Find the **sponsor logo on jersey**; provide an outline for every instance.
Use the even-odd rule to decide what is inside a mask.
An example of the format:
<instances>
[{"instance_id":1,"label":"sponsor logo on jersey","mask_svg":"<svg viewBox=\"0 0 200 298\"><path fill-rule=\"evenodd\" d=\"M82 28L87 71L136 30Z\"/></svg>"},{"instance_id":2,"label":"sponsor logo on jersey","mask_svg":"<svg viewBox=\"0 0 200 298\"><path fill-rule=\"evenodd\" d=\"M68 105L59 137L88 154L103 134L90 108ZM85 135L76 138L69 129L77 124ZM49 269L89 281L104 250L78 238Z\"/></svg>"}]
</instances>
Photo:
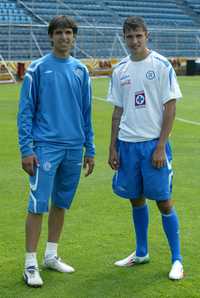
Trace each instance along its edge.
<instances>
[{"instance_id":1,"label":"sponsor logo on jersey","mask_svg":"<svg viewBox=\"0 0 200 298\"><path fill-rule=\"evenodd\" d=\"M122 86L126 85L130 85L131 84L131 80L129 75L125 75L121 77L120 80L120 85Z\"/></svg>"},{"instance_id":2,"label":"sponsor logo on jersey","mask_svg":"<svg viewBox=\"0 0 200 298\"><path fill-rule=\"evenodd\" d=\"M130 79L130 76L129 75L125 75L121 77L120 76L120 80Z\"/></svg>"},{"instance_id":3,"label":"sponsor logo on jersey","mask_svg":"<svg viewBox=\"0 0 200 298\"><path fill-rule=\"evenodd\" d=\"M138 91L140 92L136 92L135 95L135 107L138 108L144 108L146 104L146 100L144 91Z\"/></svg>"},{"instance_id":4,"label":"sponsor logo on jersey","mask_svg":"<svg viewBox=\"0 0 200 298\"><path fill-rule=\"evenodd\" d=\"M48 74L54 72L51 70L47 70L43 73Z\"/></svg>"},{"instance_id":5,"label":"sponsor logo on jersey","mask_svg":"<svg viewBox=\"0 0 200 298\"><path fill-rule=\"evenodd\" d=\"M149 80L153 80L155 77L155 72L153 70L149 70L146 74L146 78Z\"/></svg>"},{"instance_id":6,"label":"sponsor logo on jersey","mask_svg":"<svg viewBox=\"0 0 200 298\"><path fill-rule=\"evenodd\" d=\"M129 85L131 84L131 80L123 80L125 81L121 82L121 86L128 85Z\"/></svg>"}]
</instances>

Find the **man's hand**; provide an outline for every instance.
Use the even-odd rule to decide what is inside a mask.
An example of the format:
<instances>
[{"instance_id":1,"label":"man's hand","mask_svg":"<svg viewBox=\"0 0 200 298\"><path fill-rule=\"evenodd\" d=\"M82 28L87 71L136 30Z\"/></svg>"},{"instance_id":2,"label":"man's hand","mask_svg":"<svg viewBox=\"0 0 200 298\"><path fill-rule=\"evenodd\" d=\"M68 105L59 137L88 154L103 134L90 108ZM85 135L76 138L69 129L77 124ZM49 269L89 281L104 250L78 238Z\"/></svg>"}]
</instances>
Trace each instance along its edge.
<instances>
[{"instance_id":1,"label":"man's hand","mask_svg":"<svg viewBox=\"0 0 200 298\"><path fill-rule=\"evenodd\" d=\"M164 167L166 162L166 159L165 146L162 146L158 145L155 150L152 156L152 164L154 167L159 169L160 168Z\"/></svg>"},{"instance_id":2,"label":"man's hand","mask_svg":"<svg viewBox=\"0 0 200 298\"><path fill-rule=\"evenodd\" d=\"M84 158L84 162L83 167L86 171L85 173L85 177L90 176L88 175L92 174L94 168L95 162L93 157L89 157L85 156Z\"/></svg>"},{"instance_id":3,"label":"man's hand","mask_svg":"<svg viewBox=\"0 0 200 298\"><path fill-rule=\"evenodd\" d=\"M31 155L31 156L24 157L22 160L22 166L23 170L31 176L34 176L35 174L35 167L39 166L39 163L36 156L35 155Z\"/></svg>"},{"instance_id":4,"label":"man's hand","mask_svg":"<svg viewBox=\"0 0 200 298\"><path fill-rule=\"evenodd\" d=\"M110 149L108 163L113 170L118 170L119 166L119 161L118 154L115 148L116 147L110 147Z\"/></svg>"}]
</instances>

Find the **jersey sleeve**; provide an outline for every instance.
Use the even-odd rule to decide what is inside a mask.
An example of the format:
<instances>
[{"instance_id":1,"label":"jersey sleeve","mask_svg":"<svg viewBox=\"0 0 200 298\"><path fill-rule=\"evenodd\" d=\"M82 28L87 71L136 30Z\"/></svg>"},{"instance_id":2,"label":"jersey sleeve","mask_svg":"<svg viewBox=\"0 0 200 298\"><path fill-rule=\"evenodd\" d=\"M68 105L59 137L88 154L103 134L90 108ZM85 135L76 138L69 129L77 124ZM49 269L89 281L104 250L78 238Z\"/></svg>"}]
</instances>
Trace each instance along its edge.
<instances>
[{"instance_id":1,"label":"jersey sleeve","mask_svg":"<svg viewBox=\"0 0 200 298\"><path fill-rule=\"evenodd\" d=\"M121 107L123 106L122 101L121 91L120 88L120 84L119 80L115 71L114 70L111 79L109 83L109 87L108 92L107 101L110 102L115 105Z\"/></svg>"},{"instance_id":2,"label":"jersey sleeve","mask_svg":"<svg viewBox=\"0 0 200 298\"><path fill-rule=\"evenodd\" d=\"M163 72L161 75L161 89L160 87L161 93L161 99L163 103L164 104L172 99L179 99L183 96L182 95L177 79L176 74L172 66L171 65L169 66L163 70Z\"/></svg>"},{"instance_id":3,"label":"jersey sleeve","mask_svg":"<svg viewBox=\"0 0 200 298\"><path fill-rule=\"evenodd\" d=\"M84 76L83 91L82 89L83 95L83 111L84 125L85 141L84 145L85 149L85 156L90 157L94 157L95 153L94 136L92 124L92 98L91 81L89 75L87 71L86 70Z\"/></svg>"},{"instance_id":4,"label":"jersey sleeve","mask_svg":"<svg viewBox=\"0 0 200 298\"><path fill-rule=\"evenodd\" d=\"M20 149L22 157L22 158L33 154L33 146L32 127L33 119L35 114L37 99L38 88L35 74L32 72L27 71L24 78L22 85L20 96L18 112L17 120L18 130L18 136Z\"/></svg>"}]
</instances>

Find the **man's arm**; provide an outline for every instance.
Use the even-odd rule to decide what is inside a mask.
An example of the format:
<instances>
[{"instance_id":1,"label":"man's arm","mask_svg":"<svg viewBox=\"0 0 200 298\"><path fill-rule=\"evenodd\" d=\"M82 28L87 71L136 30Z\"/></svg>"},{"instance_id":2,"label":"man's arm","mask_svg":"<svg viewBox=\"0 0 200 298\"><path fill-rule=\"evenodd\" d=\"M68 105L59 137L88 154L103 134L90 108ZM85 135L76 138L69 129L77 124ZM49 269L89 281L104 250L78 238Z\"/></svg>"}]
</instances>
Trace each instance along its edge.
<instances>
[{"instance_id":1,"label":"man's arm","mask_svg":"<svg viewBox=\"0 0 200 298\"><path fill-rule=\"evenodd\" d=\"M112 121L111 136L111 140L109 150L109 157L108 162L110 166L113 170L117 170L119 167L119 160L116 147L116 143L118 135L119 128L121 117L123 112L123 108L121 107L115 106L114 109L112 116Z\"/></svg>"},{"instance_id":2,"label":"man's arm","mask_svg":"<svg viewBox=\"0 0 200 298\"><path fill-rule=\"evenodd\" d=\"M33 176L35 167L38 163L37 159L33 152L32 128L32 123L35 111L37 94L37 87L34 78L33 74L27 72L24 79L21 90L19 105L18 116L17 123L18 121L18 135L20 148L22 159L22 167L29 175Z\"/></svg>"},{"instance_id":3,"label":"man's arm","mask_svg":"<svg viewBox=\"0 0 200 298\"><path fill-rule=\"evenodd\" d=\"M85 143L84 145L85 149L85 153L84 158L83 167L86 171L85 173L85 177L89 176L93 171L95 164L94 158L95 154L94 137L93 129L92 124L92 96L91 83L90 78L88 72L85 72L84 82L83 89L83 103L84 101L83 112L84 121Z\"/></svg>"},{"instance_id":4,"label":"man's arm","mask_svg":"<svg viewBox=\"0 0 200 298\"><path fill-rule=\"evenodd\" d=\"M165 164L166 159L165 150L165 145L168 139L170 133L172 129L174 120L175 119L176 109L176 99L172 99L165 104L164 103L163 121L160 135L158 143L156 148L152 156L152 163L154 167L159 168L163 167Z\"/></svg>"}]
</instances>

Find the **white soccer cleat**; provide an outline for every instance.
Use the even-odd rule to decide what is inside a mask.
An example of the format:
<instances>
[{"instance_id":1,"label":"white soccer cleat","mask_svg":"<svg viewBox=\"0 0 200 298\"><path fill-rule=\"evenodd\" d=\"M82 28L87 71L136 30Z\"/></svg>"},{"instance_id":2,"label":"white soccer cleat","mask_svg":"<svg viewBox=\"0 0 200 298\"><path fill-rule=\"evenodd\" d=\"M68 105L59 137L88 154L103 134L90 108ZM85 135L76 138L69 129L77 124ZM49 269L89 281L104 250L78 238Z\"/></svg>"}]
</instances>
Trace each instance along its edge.
<instances>
[{"instance_id":1,"label":"white soccer cleat","mask_svg":"<svg viewBox=\"0 0 200 298\"><path fill-rule=\"evenodd\" d=\"M136 264L144 264L149 262L150 258L149 259L149 254L145 255L144 257L140 257L136 256L136 252L134 252L126 258L118 261L114 263L116 266L123 267L128 267L132 266Z\"/></svg>"},{"instance_id":2,"label":"white soccer cleat","mask_svg":"<svg viewBox=\"0 0 200 298\"><path fill-rule=\"evenodd\" d=\"M43 284L43 282L41 278L39 273L39 269L37 267L33 266L28 266L30 267L25 268L23 275L24 280L27 285L31 287L41 287Z\"/></svg>"},{"instance_id":3,"label":"white soccer cleat","mask_svg":"<svg viewBox=\"0 0 200 298\"><path fill-rule=\"evenodd\" d=\"M55 257L48 259L44 259L44 266L47 268L51 269L64 273L71 273L75 271L75 269L69 265L68 265L63 262L62 262L60 258L55 256Z\"/></svg>"},{"instance_id":4,"label":"white soccer cleat","mask_svg":"<svg viewBox=\"0 0 200 298\"><path fill-rule=\"evenodd\" d=\"M179 280L183 278L184 276L183 266L181 262L178 260L174 262L171 269L169 273L169 279L174 280Z\"/></svg>"}]
</instances>

